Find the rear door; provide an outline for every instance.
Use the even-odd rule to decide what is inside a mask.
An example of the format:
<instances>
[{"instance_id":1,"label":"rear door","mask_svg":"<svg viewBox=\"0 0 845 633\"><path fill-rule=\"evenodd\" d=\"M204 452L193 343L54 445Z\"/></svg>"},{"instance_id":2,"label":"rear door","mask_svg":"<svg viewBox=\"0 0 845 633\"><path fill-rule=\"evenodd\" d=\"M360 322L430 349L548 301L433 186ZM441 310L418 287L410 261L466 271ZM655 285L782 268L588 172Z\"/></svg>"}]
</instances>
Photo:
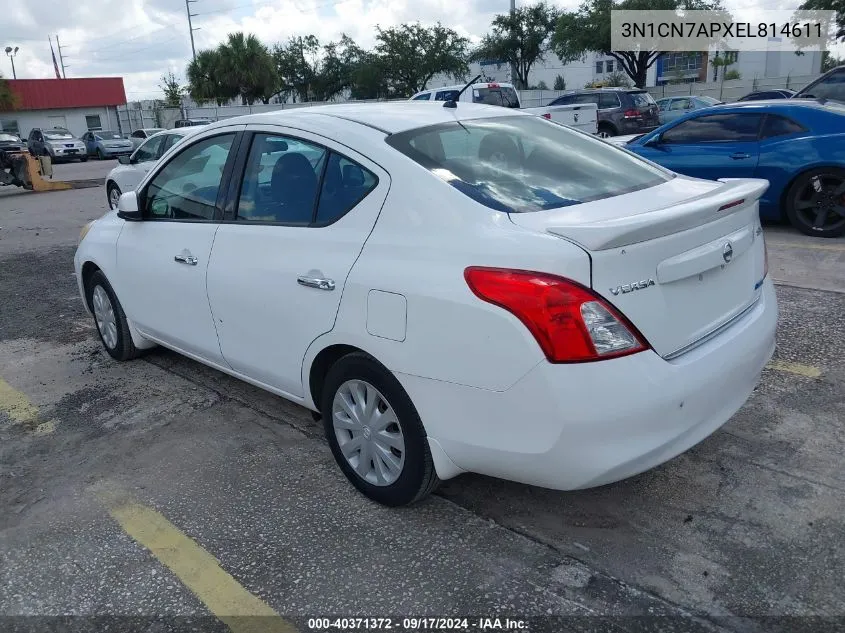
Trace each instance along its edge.
<instances>
[{"instance_id":1,"label":"rear door","mask_svg":"<svg viewBox=\"0 0 845 633\"><path fill-rule=\"evenodd\" d=\"M364 157L324 137L284 127L249 126L253 133L238 157L237 177L233 178L225 220L216 235L208 271L208 297L216 322L223 356L233 369L263 384L296 397L303 396L302 365L307 347L319 336L333 328L346 279L376 221L389 188L389 174Z\"/></svg>"},{"instance_id":2,"label":"rear door","mask_svg":"<svg viewBox=\"0 0 845 633\"><path fill-rule=\"evenodd\" d=\"M695 177L708 179L754 177L759 158L759 146L758 135L763 115L753 113L727 113L706 114L686 119L663 132L658 143L653 145L637 147L637 153L676 172Z\"/></svg>"}]
</instances>

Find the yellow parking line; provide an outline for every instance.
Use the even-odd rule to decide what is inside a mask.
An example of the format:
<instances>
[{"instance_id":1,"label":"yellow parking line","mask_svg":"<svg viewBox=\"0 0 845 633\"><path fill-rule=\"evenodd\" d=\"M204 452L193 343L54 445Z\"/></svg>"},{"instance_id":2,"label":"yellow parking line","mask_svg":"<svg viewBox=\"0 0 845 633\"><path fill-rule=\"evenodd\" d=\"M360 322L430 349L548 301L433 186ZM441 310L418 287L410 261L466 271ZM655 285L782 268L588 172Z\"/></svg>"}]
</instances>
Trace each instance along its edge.
<instances>
[{"instance_id":1,"label":"yellow parking line","mask_svg":"<svg viewBox=\"0 0 845 633\"><path fill-rule=\"evenodd\" d=\"M810 378L816 378L820 376L822 372L819 368L813 366L790 362L782 361L773 361L769 363L768 368L795 374Z\"/></svg>"},{"instance_id":2,"label":"yellow parking line","mask_svg":"<svg viewBox=\"0 0 845 633\"><path fill-rule=\"evenodd\" d=\"M110 514L128 535L151 552L154 557L171 570L178 579L204 603L211 613L227 625L233 633L296 633L297 629L290 623L282 618L268 605L243 587L223 569L215 558L182 532L157 511L131 501L110 502L108 498L100 496L109 508Z\"/></svg>"},{"instance_id":3,"label":"yellow parking line","mask_svg":"<svg viewBox=\"0 0 845 633\"><path fill-rule=\"evenodd\" d=\"M54 421L41 421L39 417L39 410L24 393L14 388L0 377L0 410L7 414L13 423L22 425L28 430L37 435L45 435L55 431L56 425Z\"/></svg>"},{"instance_id":4,"label":"yellow parking line","mask_svg":"<svg viewBox=\"0 0 845 633\"><path fill-rule=\"evenodd\" d=\"M796 248L818 250L827 250L832 251L845 252L845 244L807 244L786 242L782 242L767 240L767 247Z\"/></svg>"}]
</instances>

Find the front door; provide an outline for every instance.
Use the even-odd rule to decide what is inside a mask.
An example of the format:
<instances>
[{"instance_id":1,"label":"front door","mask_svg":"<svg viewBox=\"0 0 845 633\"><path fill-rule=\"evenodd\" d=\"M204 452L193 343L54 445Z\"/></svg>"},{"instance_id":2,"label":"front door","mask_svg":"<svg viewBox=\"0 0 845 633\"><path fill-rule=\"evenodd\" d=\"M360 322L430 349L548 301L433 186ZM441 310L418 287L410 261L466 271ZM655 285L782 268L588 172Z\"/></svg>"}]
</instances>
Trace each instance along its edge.
<instances>
[{"instance_id":1,"label":"front door","mask_svg":"<svg viewBox=\"0 0 845 633\"><path fill-rule=\"evenodd\" d=\"M196 141L168 161L139 192L139 204L144 214L143 222L126 222L117 244L118 290L128 318L145 334L189 354L221 364L222 358L206 291L206 276L212 245L222 214L219 197L225 167L237 133L228 131Z\"/></svg>"},{"instance_id":2,"label":"front door","mask_svg":"<svg viewBox=\"0 0 845 633\"><path fill-rule=\"evenodd\" d=\"M742 113L725 113L704 115L684 120L663 132L658 143L637 150L641 155L679 173L705 179L754 177L759 157L759 144L758 137L762 116L758 114Z\"/></svg>"},{"instance_id":3,"label":"front door","mask_svg":"<svg viewBox=\"0 0 845 633\"><path fill-rule=\"evenodd\" d=\"M341 149L327 139L299 131L276 130L273 134L257 129L251 139L236 204L215 237L208 273L208 294L224 358L232 368L257 381L296 397L303 397L302 364L307 348L317 337L333 329L345 281L375 223L389 187L389 175L368 160L345 148Z\"/></svg>"}]
</instances>

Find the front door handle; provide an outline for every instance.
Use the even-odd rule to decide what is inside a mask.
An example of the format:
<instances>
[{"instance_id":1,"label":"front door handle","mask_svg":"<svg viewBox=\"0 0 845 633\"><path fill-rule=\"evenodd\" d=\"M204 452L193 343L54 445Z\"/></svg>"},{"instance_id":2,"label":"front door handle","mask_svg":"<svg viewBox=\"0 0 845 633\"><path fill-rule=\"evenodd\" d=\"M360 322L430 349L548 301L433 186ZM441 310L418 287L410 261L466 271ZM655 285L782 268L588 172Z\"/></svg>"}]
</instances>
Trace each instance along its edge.
<instances>
[{"instance_id":1,"label":"front door handle","mask_svg":"<svg viewBox=\"0 0 845 633\"><path fill-rule=\"evenodd\" d=\"M331 291L335 289L335 283L333 279L321 278L304 276L300 276L296 279L298 283L303 286L314 288L322 290Z\"/></svg>"},{"instance_id":2,"label":"front door handle","mask_svg":"<svg viewBox=\"0 0 845 633\"><path fill-rule=\"evenodd\" d=\"M741 152L738 152L731 154L730 157L735 160L745 159L750 158L750 154Z\"/></svg>"},{"instance_id":3,"label":"front door handle","mask_svg":"<svg viewBox=\"0 0 845 633\"><path fill-rule=\"evenodd\" d=\"M185 264L195 266L198 262L198 258L194 256L190 255L174 255L174 261Z\"/></svg>"}]
</instances>

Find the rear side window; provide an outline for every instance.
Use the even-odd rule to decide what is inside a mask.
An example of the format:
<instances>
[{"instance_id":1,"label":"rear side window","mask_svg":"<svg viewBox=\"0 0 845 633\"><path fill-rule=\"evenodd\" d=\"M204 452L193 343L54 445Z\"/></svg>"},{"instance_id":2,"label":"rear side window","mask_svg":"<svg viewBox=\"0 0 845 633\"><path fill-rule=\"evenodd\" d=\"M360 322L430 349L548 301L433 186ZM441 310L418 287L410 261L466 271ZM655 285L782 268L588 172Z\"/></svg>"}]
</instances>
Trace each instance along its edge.
<instances>
[{"instance_id":1,"label":"rear side window","mask_svg":"<svg viewBox=\"0 0 845 633\"><path fill-rule=\"evenodd\" d=\"M519 100L516 92L512 87L493 87L473 88L473 102L477 103L515 108L519 108Z\"/></svg>"},{"instance_id":2,"label":"rear side window","mask_svg":"<svg viewBox=\"0 0 845 633\"><path fill-rule=\"evenodd\" d=\"M599 96L599 100L598 107L601 109L608 109L617 108L621 106L618 95L614 93L601 93Z\"/></svg>"},{"instance_id":3,"label":"rear side window","mask_svg":"<svg viewBox=\"0 0 845 633\"><path fill-rule=\"evenodd\" d=\"M707 115L687 120L664 132L661 136L661 141L665 143L677 143L722 142L730 141L735 142L757 141L761 120L761 114L739 113L727 113Z\"/></svg>"},{"instance_id":4,"label":"rear side window","mask_svg":"<svg viewBox=\"0 0 845 633\"><path fill-rule=\"evenodd\" d=\"M327 164L314 224L325 225L333 223L354 207L375 188L377 181L375 175L350 159L332 152Z\"/></svg>"},{"instance_id":5,"label":"rear side window","mask_svg":"<svg viewBox=\"0 0 845 633\"><path fill-rule=\"evenodd\" d=\"M637 108L647 108L650 106L655 104L655 102L651 95L647 92L635 92L629 94L634 106Z\"/></svg>"},{"instance_id":6,"label":"rear side window","mask_svg":"<svg viewBox=\"0 0 845 633\"><path fill-rule=\"evenodd\" d=\"M413 97L413 100L430 100L431 94L432 93L424 93Z\"/></svg>"},{"instance_id":7,"label":"rear side window","mask_svg":"<svg viewBox=\"0 0 845 633\"><path fill-rule=\"evenodd\" d=\"M671 173L584 133L532 116L508 116L446 123L389 135L386 142L474 200L492 209L507 212L531 212L568 206L614 196L657 185L674 177Z\"/></svg>"},{"instance_id":8,"label":"rear side window","mask_svg":"<svg viewBox=\"0 0 845 633\"><path fill-rule=\"evenodd\" d=\"M760 138L767 138L787 135L804 132L807 130L798 123L788 118L781 116L769 114L765 117L761 131Z\"/></svg>"}]
</instances>

